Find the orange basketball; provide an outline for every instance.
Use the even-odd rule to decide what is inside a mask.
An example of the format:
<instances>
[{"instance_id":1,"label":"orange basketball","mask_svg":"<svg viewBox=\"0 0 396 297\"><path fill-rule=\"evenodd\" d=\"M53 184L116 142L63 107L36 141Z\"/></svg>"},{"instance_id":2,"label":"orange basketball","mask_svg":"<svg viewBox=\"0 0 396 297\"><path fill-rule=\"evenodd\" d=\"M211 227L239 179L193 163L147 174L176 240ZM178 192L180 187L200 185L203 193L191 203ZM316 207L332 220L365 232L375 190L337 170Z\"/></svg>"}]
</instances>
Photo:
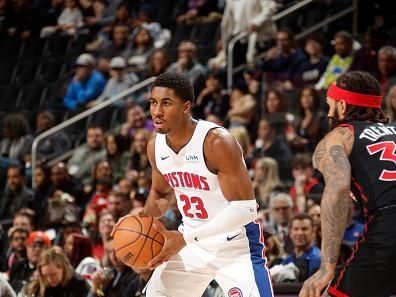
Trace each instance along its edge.
<instances>
[{"instance_id":1,"label":"orange basketball","mask_svg":"<svg viewBox=\"0 0 396 297\"><path fill-rule=\"evenodd\" d=\"M153 222L158 221L158 220L150 216L126 216L116 225L113 233L114 239L114 248L116 255L120 261L133 268L142 269L147 268L148 262L158 254L162 248L164 241L164 236L152 227Z\"/></svg>"}]
</instances>

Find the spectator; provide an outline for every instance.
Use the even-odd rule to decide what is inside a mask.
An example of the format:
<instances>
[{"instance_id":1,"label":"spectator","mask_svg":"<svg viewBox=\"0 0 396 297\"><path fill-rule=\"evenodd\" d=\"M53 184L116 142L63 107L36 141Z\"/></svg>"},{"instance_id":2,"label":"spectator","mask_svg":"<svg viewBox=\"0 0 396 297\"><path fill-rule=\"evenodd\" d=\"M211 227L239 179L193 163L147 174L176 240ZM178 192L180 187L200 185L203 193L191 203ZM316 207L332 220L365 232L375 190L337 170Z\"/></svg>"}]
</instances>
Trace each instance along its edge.
<instances>
[{"instance_id":1,"label":"spectator","mask_svg":"<svg viewBox=\"0 0 396 297\"><path fill-rule=\"evenodd\" d=\"M11 219L14 213L24 207L28 207L33 208L34 195L33 191L25 186L25 182L24 171L22 167L18 166L10 166L7 171L7 181L6 188L0 199L0 217L3 224L11 224Z\"/></svg>"},{"instance_id":2,"label":"spectator","mask_svg":"<svg viewBox=\"0 0 396 297\"><path fill-rule=\"evenodd\" d=\"M114 26L111 33L111 40L104 40L97 51L97 54L100 60L103 59L110 61L111 58L116 57L121 57L127 60L131 53L129 43L128 37L130 32L128 26L121 24L117 24L119 25Z\"/></svg>"},{"instance_id":3,"label":"spectator","mask_svg":"<svg viewBox=\"0 0 396 297\"><path fill-rule=\"evenodd\" d=\"M26 253L27 257L20 260L13 266L10 272L10 276L9 281L11 285L17 294L22 290L24 285L32 280L34 271L35 271L38 260L40 256L43 251L51 246L51 242L48 236L43 232L39 231L35 231L30 233L26 241Z\"/></svg>"},{"instance_id":4,"label":"spectator","mask_svg":"<svg viewBox=\"0 0 396 297\"><path fill-rule=\"evenodd\" d=\"M158 48L160 49L155 49L148 61L148 68L146 72L143 76L144 79L159 75L165 72L166 70L170 65L170 58L168 52L164 49Z\"/></svg>"},{"instance_id":5,"label":"spectator","mask_svg":"<svg viewBox=\"0 0 396 297\"><path fill-rule=\"evenodd\" d=\"M396 119L396 85L395 85L391 87L390 88L386 97L386 102L385 100L387 114L389 117L390 122L394 122Z\"/></svg>"},{"instance_id":6,"label":"spectator","mask_svg":"<svg viewBox=\"0 0 396 297\"><path fill-rule=\"evenodd\" d=\"M26 229L14 227L11 227L8 231L9 246L4 258L1 259L1 271L9 273L9 272L18 261L24 259L26 256L26 241L28 237L29 233Z\"/></svg>"},{"instance_id":7,"label":"spectator","mask_svg":"<svg viewBox=\"0 0 396 297\"><path fill-rule=\"evenodd\" d=\"M74 269L76 273L80 275L87 280L88 283L90 283L90 279L92 274L100 267L99 263L93 258L93 247L91 242L89 238L85 236L78 233L72 233L67 236L64 246L65 253Z\"/></svg>"},{"instance_id":8,"label":"spectator","mask_svg":"<svg viewBox=\"0 0 396 297\"><path fill-rule=\"evenodd\" d=\"M94 240L93 250L95 258L100 259L102 264L106 263L106 259L103 259L105 253L104 252L104 246L110 239L111 241L111 233L114 226L116 222L115 219L111 213L106 209L105 209L99 214L98 221L98 225L97 229L98 231L97 236Z\"/></svg>"},{"instance_id":9,"label":"spectator","mask_svg":"<svg viewBox=\"0 0 396 297\"><path fill-rule=\"evenodd\" d=\"M103 294L108 297L118 296L125 297L135 296L139 282L139 275L120 261L116 256L113 247L113 241L109 240L105 245L105 251L110 261L111 267L107 267L106 272L102 269L95 272L92 277L92 286L88 297L100 296ZM143 281L141 284L141 291L145 284Z\"/></svg>"},{"instance_id":10,"label":"spectator","mask_svg":"<svg viewBox=\"0 0 396 297\"><path fill-rule=\"evenodd\" d=\"M53 165L51 170L50 178L52 186L50 193L51 197L56 191L61 192L68 193L75 198L77 204L81 207L85 206L86 201L85 196L83 189L83 186L79 179L73 177L73 176L69 175L66 164L62 162L60 162Z\"/></svg>"},{"instance_id":11,"label":"spectator","mask_svg":"<svg viewBox=\"0 0 396 297\"><path fill-rule=\"evenodd\" d=\"M41 297L69 297L86 296L89 290L89 287L85 280L75 273L68 259L60 247L55 246L48 249L42 253L37 264L38 276L38 280L35 280L28 284L26 292L29 296L35 295Z\"/></svg>"},{"instance_id":12,"label":"spectator","mask_svg":"<svg viewBox=\"0 0 396 297\"><path fill-rule=\"evenodd\" d=\"M71 149L71 142L68 136L65 132L61 130L56 133L49 136L39 143L37 147L37 152L39 156L43 157L46 161L51 160L67 152ZM36 126L35 137L48 130L55 125L55 118L53 114L49 111L42 111L37 114L36 119Z\"/></svg>"},{"instance_id":13,"label":"spectator","mask_svg":"<svg viewBox=\"0 0 396 297\"><path fill-rule=\"evenodd\" d=\"M222 47L224 51L226 51L229 41L235 36L242 32L256 33L258 43L262 48L265 42L275 37L276 33L276 26L272 19L272 17L276 11L276 2L271 0L252 0L250 1L227 1L225 6L221 24L221 31ZM238 43L234 50L234 65L238 65L242 63L246 54L248 46L246 39L242 44ZM252 51L256 45L254 42ZM249 58L248 62L252 62Z\"/></svg>"},{"instance_id":14,"label":"spectator","mask_svg":"<svg viewBox=\"0 0 396 297\"><path fill-rule=\"evenodd\" d=\"M29 233L33 231L35 226L34 222L35 216L35 214L33 210L28 208L23 208L13 214L12 226L18 228L26 229Z\"/></svg>"},{"instance_id":15,"label":"spectator","mask_svg":"<svg viewBox=\"0 0 396 297\"><path fill-rule=\"evenodd\" d=\"M75 64L76 68L75 74L72 81L68 86L66 94L63 100L65 107L73 112L77 112L86 108L86 104L91 101L96 99L102 92L104 88L106 83L105 79L101 73L94 69L95 67L95 60L92 55L85 53L80 55L77 59Z\"/></svg>"},{"instance_id":16,"label":"spectator","mask_svg":"<svg viewBox=\"0 0 396 297\"><path fill-rule=\"evenodd\" d=\"M3 137L0 142L0 167L7 168L11 164L15 165L19 162L23 162L26 155L30 153L31 149L31 145L33 141L33 137L30 133L30 128L28 123L25 117L21 114L9 114L4 117L2 125Z\"/></svg>"},{"instance_id":17,"label":"spectator","mask_svg":"<svg viewBox=\"0 0 396 297\"><path fill-rule=\"evenodd\" d=\"M386 45L381 48L378 53L377 67L379 72L378 77L381 86L382 96L386 96L391 86L396 85L396 48L392 46Z\"/></svg>"},{"instance_id":18,"label":"spectator","mask_svg":"<svg viewBox=\"0 0 396 297\"><path fill-rule=\"evenodd\" d=\"M279 171L277 163L273 158L268 157L264 157L257 160L255 164L254 177L253 182L253 187L255 192L255 196L259 206L259 209L263 210L268 208L269 204L269 198L271 193L278 192L282 192L285 190L280 180L279 175Z\"/></svg>"},{"instance_id":19,"label":"spectator","mask_svg":"<svg viewBox=\"0 0 396 297\"><path fill-rule=\"evenodd\" d=\"M130 54L128 58L128 64L132 69L132 71L136 71L141 76L147 68L148 61L154 50L154 41L151 30L146 24L142 24L135 29L132 34L132 39L131 50Z\"/></svg>"},{"instance_id":20,"label":"spectator","mask_svg":"<svg viewBox=\"0 0 396 297\"><path fill-rule=\"evenodd\" d=\"M50 169L46 166L42 164L37 165L33 174L34 182L35 186L34 191L35 191L34 206L35 215L36 215L35 221L38 223L43 216L45 212L46 202L47 198L51 195L52 187L51 181L50 179L51 173Z\"/></svg>"},{"instance_id":21,"label":"spectator","mask_svg":"<svg viewBox=\"0 0 396 297\"><path fill-rule=\"evenodd\" d=\"M41 31L40 37L47 37L53 34L57 31L69 35L73 36L77 34L77 30L83 26L83 16L81 11L78 5L78 0L65 0L63 9L61 13L58 18L56 26L52 26L44 27Z\"/></svg>"},{"instance_id":22,"label":"spectator","mask_svg":"<svg viewBox=\"0 0 396 297\"><path fill-rule=\"evenodd\" d=\"M138 82L138 77L133 73L127 73L126 70L127 65L124 58L120 57L113 57L110 62L110 74L111 78L107 82L103 92L97 99L88 103L87 107L93 107L99 103L109 99L128 89ZM130 102L133 100L130 96L126 101L124 98L116 103L117 108L125 108L125 101Z\"/></svg>"},{"instance_id":23,"label":"spectator","mask_svg":"<svg viewBox=\"0 0 396 297\"><path fill-rule=\"evenodd\" d=\"M294 129L293 125L295 120L295 116L287 111L288 108L287 99L284 92L278 88L270 88L265 92L264 105L264 114L267 116L273 116L277 123L277 134L284 137L288 140L290 139L290 135L294 135Z\"/></svg>"},{"instance_id":24,"label":"spectator","mask_svg":"<svg viewBox=\"0 0 396 297\"><path fill-rule=\"evenodd\" d=\"M360 239L365 227L363 226L365 225L356 220L354 220L355 211L355 207L356 205L352 199L351 198L349 205L349 209L347 225L342 242L342 244L347 246L353 249L354 246L356 242Z\"/></svg>"},{"instance_id":25,"label":"spectator","mask_svg":"<svg viewBox=\"0 0 396 297\"><path fill-rule=\"evenodd\" d=\"M272 119L263 118L259 121L258 130L258 137L255 144L255 148L254 148L249 156L247 161L248 167L253 168L257 159L264 157L270 157L276 160L279 168L280 177L282 181L288 180L290 175L290 163L293 157L291 150L288 144L284 138L276 135L276 126Z\"/></svg>"},{"instance_id":26,"label":"spectator","mask_svg":"<svg viewBox=\"0 0 396 297\"><path fill-rule=\"evenodd\" d=\"M314 241L314 233L313 222L311 217L305 213L302 213L295 216L291 219L290 230L290 237L292 241L294 246L293 251L288 258L287 258L281 263L285 265L292 262L298 267L300 272L299 277L299 281L304 281L319 269L321 261L320 249L313 245Z\"/></svg>"},{"instance_id":27,"label":"spectator","mask_svg":"<svg viewBox=\"0 0 396 297\"><path fill-rule=\"evenodd\" d=\"M309 207L307 212L310 217L312 218L315 235L314 243L317 247L321 248L321 209L320 205L316 204L314 204Z\"/></svg>"},{"instance_id":28,"label":"spectator","mask_svg":"<svg viewBox=\"0 0 396 297\"><path fill-rule=\"evenodd\" d=\"M266 52L263 63L261 65L262 70L267 73L266 78L267 84L271 85L275 83L277 86L285 90L292 90L292 83L298 75L297 71L302 63L303 63L307 60L302 50L298 47L297 47L293 32L287 28L280 28L276 35L276 46L271 48Z\"/></svg>"},{"instance_id":29,"label":"spectator","mask_svg":"<svg viewBox=\"0 0 396 297\"><path fill-rule=\"evenodd\" d=\"M204 80L206 73L205 67L199 63L196 59L197 53L197 48L196 44L190 41L182 41L178 47L178 57L177 61L170 65L167 71L170 72L176 72L184 75L188 79L189 79L194 88L195 92L198 93L204 86Z\"/></svg>"},{"instance_id":30,"label":"spectator","mask_svg":"<svg viewBox=\"0 0 396 297\"><path fill-rule=\"evenodd\" d=\"M334 42L333 42L335 53L330 60L326 69L326 70L318 82L315 86L315 89L320 90L326 90L338 77L349 69L352 63L354 58L353 45L353 39L350 33L345 31L340 31L335 34Z\"/></svg>"},{"instance_id":31,"label":"spectator","mask_svg":"<svg viewBox=\"0 0 396 297\"><path fill-rule=\"evenodd\" d=\"M129 153L125 151L126 146L126 142L124 137L120 134L108 133L105 139L106 150L107 156L107 160L110 164L114 182L118 182L124 177L126 164L129 158Z\"/></svg>"},{"instance_id":32,"label":"spectator","mask_svg":"<svg viewBox=\"0 0 396 297\"><path fill-rule=\"evenodd\" d=\"M324 55L323 51L326 45L325 40L323 36L319 34L311 34L305 42L305 51L309 59L301 64L297 71L297 74L292 82L295 87L307 87L315 85L323 74L324 73L329 62L329 56Z\"/></svg>"},{"instance_id":33,"label":"spectator","mask_svg":"<svg viewBox=\"0 0 396 297\"><path fill-rule=\"evenodd\" d=\"M298 116L295 125L295 133L290 139L291 146L294 151L305 152L313 152L319 142L328 131L328 126L327 115L320 110L320 97L318 92L312 87L306 87L302 89L298 102Z\"/></svg>"},{"instance_id":34,"label":"spectator","mask_svg":"<svg viewBox=\"0 0 396 297\"><path fill-rule=\"evenodd\" d=\"M222 119L226 117L230 102L230 96L223 88L221 84L221 79L219 73L215 71L211 71L207 76L205 82L205 88L200 92L195 101L194 114L197 118L205 119L209 115L215 115Z\"/></svg>"},{"instance_id":35,"label":"spectator","mask_svg":"<svg viewBox=\"0 0 396 297\"><path fill-rule=\"evenodd\" d=\"M256 100L253 95L251 95L245 82L241 82L233 87L230 97L230 108L227 113L227 117L229 121L231 127L243 127L248 128L248 126L251 122L255 114Z\"/></svg>"},{"instance_id":36,"label":"spectator","mask_svg":"<svg viewBox=\"0 0 396 297\"><path fill-rule=\"evenodd\" d=\"M126 118L126 122L122 125L120 133L122 135L130 142L131 140L139 129L145 129L151 132L154 130L154 125L151 119L147 118L143 109L140 105L135 104L131 104L127 110Z\"/></svg>"},{"instance_id":37,"label":"spectator","mask_svg":"<svg viewBox=\"0 0 396 297\"><path fill-rule=\"evenodd\" d=\"M134 188L132 182L126 178L125 177L121 179L115 187L116 190L123 193L127 195L129 195L133 189Z\"/></svg>"},{"instance_id":38,"label":"spectator","mask_svg":"<svg viewBox=\"0 0 396 297\"><path fill-rule=\"evenodd\" d=\"M314 170L312 162L312 155L305 153L307 154L298 154L294 156L291 166L292 166L292 173L294 180L294 184L291 188L289 193L293 200L294 207L297 212L306 212L307 207L308 207L314 203L320 204L321 195L323 192L323 186L318 179L314 177Z\"/></svg>"},{"instance_id":39,"label":"spectator","mask_svg":"<svg viewBox=\"0 0 396 297\"><path fill-rule=\"evenodd\" d=\"M88 186L91 181L91 171L94 164L106 158L106 152L104 148L104 141L103 130L100 126L96 125L91 125L87 130L86 138L87 144L75 150L72 156L67 165L69 174L81 180L84 186Z\"/></svg>"},{"instance_id":40,"label":"spectator","mask_svg":"<svg viewBox=\"0 0 396 297\"><path fill-rule=\"evenodd\" d=\"M262 225L262 229L264 238L264 243L266 248L265 250L265 254L268 260L268 267L270 268L282 262L285 255L284 256L284 251L279 240L275 234L275 232L273 228L269 225L263 221Z\"/></svg>"},{"instance_id":41,"label":"spectator","mask_svg":"<svg viewBox=\"0 0 396 297\"><path fill-rule=\"evenodd\" d=\"M230 134L236 139L241 148L242 152L243 158L246 159L250 151L251 143L249 134L246 128L244 127L236 126L238 127L230 127L229 130Z\"/></svg>"},{"instance_id":42,"label":"spectator","mask_svg":"<svg viewBox=\"0 0 396 297\"><path fill-rule=\"evenodd\" d=\"M141 173L145 172L151 168L149 164L147 153L147 145L149 140L151 136L150 132L144 129L139 129L134 135L130 150L130 159L127 164L126 169L126 177L133 182L137 182Z\"/></svg>"},{"instance_id":43,"label":"spectator","mask_svg":"<svg viewBox=\"0 0 396 297\"><path fill-rule=\"evenodd\" d=\"M132 205L131 206L131 201L129 197L123 193L119 192L114 192L114 191L109 194L108 201L108 208L107 206L108 211L112 214L116 221L120 218L126 215L130 212Z\"/></svg>"},{"instance_id":44,"label":"spectator","mask_svg":"<svg viewBox=\"0 0 396 297\"><path fill-rule=\"evenodd\" d=\"M292 247L292 243L289 236L290 229L290 225L292 214L292 208L293 204L291 198L288 194L284 193L274 193L270 198L270 203L269 207L270 211L270 221L276 235L280 242L282 247L286 252L290 252Z\"/></svg>"}]
</instances>

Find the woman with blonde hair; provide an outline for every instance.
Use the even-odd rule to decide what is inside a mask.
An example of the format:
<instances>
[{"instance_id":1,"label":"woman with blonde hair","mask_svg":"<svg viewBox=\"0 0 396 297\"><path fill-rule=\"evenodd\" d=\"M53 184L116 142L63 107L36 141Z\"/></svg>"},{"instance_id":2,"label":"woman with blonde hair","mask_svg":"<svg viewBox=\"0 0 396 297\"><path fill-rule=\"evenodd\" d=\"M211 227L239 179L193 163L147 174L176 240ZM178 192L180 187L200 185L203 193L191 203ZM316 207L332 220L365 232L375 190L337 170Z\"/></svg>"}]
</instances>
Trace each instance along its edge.
<instances>
[{"instance_id":1,"label":"woman with blonde hair","mask_svg":"<svg viewBox=\"0 0 396 297\"><path fill-rule=\"evenodd\" d=\"M264 157L257 160L255 166L255 172L253 181L253 185L255 193L256 198L259 205L259 209L267 208L269 204L269 197L271 193L277 191L279 192L284 191L284 187L280 180L279 175L279 171L277 163L275 159L267 157Z\"/></svg>"},{"instance_id":2,"label":"woman with blonde hair","mask_svg":"<svg viewBox=\"0 0 396 297\"><path fill-rule=\"evenodd\" d=\"M86 296L89 291L89 287L86 281L80 276L76 274L66 255L60 247L56 246L43 251L40 257L37 265L38 279L28 284L25 293L27 296L46 297L71 297Z\"/></svg>"}]
</instances>

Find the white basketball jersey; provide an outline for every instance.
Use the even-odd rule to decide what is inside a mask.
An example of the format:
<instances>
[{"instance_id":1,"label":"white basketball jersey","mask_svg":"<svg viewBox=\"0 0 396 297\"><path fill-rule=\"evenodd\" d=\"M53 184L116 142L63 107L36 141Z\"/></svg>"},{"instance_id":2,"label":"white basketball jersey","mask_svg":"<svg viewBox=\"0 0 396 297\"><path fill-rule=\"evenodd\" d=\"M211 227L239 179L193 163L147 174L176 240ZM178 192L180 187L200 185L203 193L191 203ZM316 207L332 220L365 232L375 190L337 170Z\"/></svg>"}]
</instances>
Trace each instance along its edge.
<instances>
[{"instance_id":1,"label":"white basketball jersey","mask_svg":"<svg viewBox=\"0 0 396 297\"><path fill-rule=\"evenodd\" d=\"M178 207L183 217L183 223L186 228L194 228L209 221L230 203L224 197L220 188L217 176L208 170L205 161L203 150L204 141L210 129L221 127L210 122L199 120L192 137L188 143L176 154L167 144L166 135L157 133L155 143L155 161L157 167L170 186L174 189L177 201Z\"/></svg>"}]
</instances>

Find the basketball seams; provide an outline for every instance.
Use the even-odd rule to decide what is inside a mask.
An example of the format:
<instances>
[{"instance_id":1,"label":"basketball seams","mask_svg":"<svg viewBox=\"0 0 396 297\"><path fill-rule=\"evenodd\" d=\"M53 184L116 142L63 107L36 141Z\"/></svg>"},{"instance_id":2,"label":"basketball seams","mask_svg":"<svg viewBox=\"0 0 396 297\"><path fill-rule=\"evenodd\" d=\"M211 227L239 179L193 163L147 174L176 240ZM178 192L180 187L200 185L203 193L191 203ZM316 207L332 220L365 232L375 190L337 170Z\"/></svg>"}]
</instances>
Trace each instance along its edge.
<instances>
[{"instance_id":1,"label":"basketball seams","mask_svg":"<svg viewBox=\"0 0 396 297\"><path fill-rule=\"evenodd\" d=\"M163 245L163 243L162 243L156 239L155 238L159 232L153 237L147 235L140 232L139 232L132 230L123 228L119 228L114 232L116 233L118 231L126 231L134 233L139 234L142 236L144 236L152 240L153 241L157 242L158 244ZM137 239L133 241L128 243L127 245L131 244L135 242L140 238L138 237ZM114 251L117 251L126 246L124 245L123 247L119 248L116 250Z\"/></svg>"},{"instance_id":2,"label":"basketball seams","mask_svg":"<svg viewBox=\"0 0 396 297\"><path fill-rule=\"evenodd\" d=\"M129 266L134 267L146 266L146 263L156 255L164 244L164 239L160 237L163 235L153 227L154 219L153 217L141 217L131 216L129 219L118 225L114 232L114 238L118 244L115 244L116 249L114 249L119 259ZM122 257L126 256L128 255L129 259L123 259ZM117 231L121 231L121 233L117 233ZM127 232L131 232L130 236ZM144 238L141 237L143 234Z\"/></svg>"},{"instance_id":3,"label":"basketball seams","mask_svg":"<svg viewBox=\"0 0 396 297\"><path fill-rule=\"evenodd\" d=\"M147 239L148 236L147 235L142 245L140 250L134 260L132 264L131 262L131 266L133 266L135 262L136 262L145 246ZM151 231L153 221L153 217L151 217L151 221L149 229L147 233L148 234L150 234L150 229ZM139 220L137 220L142 227L142 231L143 231L143 227Z\"/></svg>"}]
</instances>

